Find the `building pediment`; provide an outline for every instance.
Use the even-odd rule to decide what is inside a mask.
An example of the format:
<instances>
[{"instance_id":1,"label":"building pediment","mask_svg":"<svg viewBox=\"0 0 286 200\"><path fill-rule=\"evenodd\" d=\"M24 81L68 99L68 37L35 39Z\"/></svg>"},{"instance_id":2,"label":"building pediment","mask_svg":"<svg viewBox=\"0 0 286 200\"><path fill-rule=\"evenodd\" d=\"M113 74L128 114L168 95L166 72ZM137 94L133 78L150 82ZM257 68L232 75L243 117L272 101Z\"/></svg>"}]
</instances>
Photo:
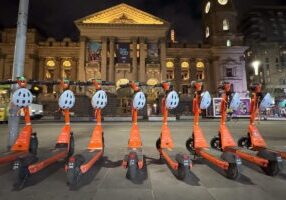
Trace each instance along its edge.
<instances>
[{"instance_id":1,"label":"building pediment","mask_svg":"<svg viewBox=\"0 0 286 200\"><path fill-rule=\"evenodd\" d=\"M127 24L146 25L159 25L170 24L164 20L150 14L138 9L123 3L118 5L117 5L110 8L93 14L75 21L76 24Z\"/></svg>"}]
</instances>

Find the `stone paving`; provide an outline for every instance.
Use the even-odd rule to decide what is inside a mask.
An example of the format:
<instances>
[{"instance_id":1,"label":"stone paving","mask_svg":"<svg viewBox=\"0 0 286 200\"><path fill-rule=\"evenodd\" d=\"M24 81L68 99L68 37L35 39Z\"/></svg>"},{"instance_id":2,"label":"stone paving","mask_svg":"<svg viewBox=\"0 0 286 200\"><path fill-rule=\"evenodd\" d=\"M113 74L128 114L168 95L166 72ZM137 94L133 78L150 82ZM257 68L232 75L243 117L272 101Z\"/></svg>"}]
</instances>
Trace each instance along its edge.
<instances>
[{"instance_id":1,"label":"stone paving","mask_svg":"<svg viewBox=\"0 0 286 200\"><path fill-rule=\"evenodd\" d=\"M270 177L263 174L259 167L244 162L242 175L239 180L233 181L225 178L223 172L201 159L195 160L191 176L184 182L177 180L169 169L166 164L158 163L158 153L155 148L155 142L159 135L160 131L161 123L157 122L139 122L146 158L147 166L147 177L143 182L137 183L133 183L125 178L126 170L120 166L125 153L131 124L130 122L105 122L103 125L105 136L106 147L104 157L92 170L84 179L83 186L76 191L70 191L66 184L66 175L63 169L63 162L56 163L29 179L27 187L20 191L12 191L13 178L13 174L11 170L11 165L5 165L0 167L0 199L42 200L49 199L79 199L83 200L92 199L96 200L101 199L107 200L112 199L140 199L144 200L153 199L164 200L185 199L190 200L194 199L211 200L215 199L220 200L226 199L238 200L255 199L264 200L279 199L284 200L286 195L286 169L276 177ZM286 126L285 122L272 121L262 121L258 126L269 146L286 150ZM52 148L62 125L61 123L50 123L44 123L34 124L34 131L38 132L39 144L39 156L48 149ZM175 145L174 151L186 152L185 147L185 141L190 135L192 127L192 121L169 122ZM75 134L76 152L79 153L84 150L86 146L93 127L93 123L72 123L72 128ZM229 127L233 134L236 140L247 132L247 121L241 120L237 122L230 122ZM218 122L210 120L200 122L208 140L217 134ZM6 143L7 125L0 125L0 150L4 151Z\"/></svg>"}]
</instances>

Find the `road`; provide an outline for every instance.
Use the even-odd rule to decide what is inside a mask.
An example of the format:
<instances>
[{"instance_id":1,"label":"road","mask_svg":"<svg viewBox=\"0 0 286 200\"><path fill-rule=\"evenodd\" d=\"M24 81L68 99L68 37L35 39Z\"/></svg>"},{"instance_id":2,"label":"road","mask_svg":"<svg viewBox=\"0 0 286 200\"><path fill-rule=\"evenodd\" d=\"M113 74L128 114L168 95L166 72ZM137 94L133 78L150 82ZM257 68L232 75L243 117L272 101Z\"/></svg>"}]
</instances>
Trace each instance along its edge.
<instances>
[{"instance_id":1,"label":"road","mask_svg":"<svg viewBox=\"0 0 286 200\"><path fill-rule=\"evenodd\" d=\"M28 186L21 191L12 191L13 178L13 174L11 170L11 165L5 165L0 167L0 199L42 200L61 199L80 199L84 200L91 199L97 200L122 199L141 199L147 200L151 199L166 200L182 199L195 200L225 200L230 199L235 200L255 199L264 200L279 199L284 200L286 195L286 169L276 177L270 177L265 175L257 166L244 162L242 175L240 179L235 182L224 177L223 172L201 159L196 160L192 169L192 174L190 178L184 182L177 180L166 165L158 162L158 153L155 147L155 142L160 133L161 122L139 122L140 129L143 142L147 165L147 178L141 183L133 183L125 178L126 170L120 166L121 161L125 154L131 123L129 122L104 122L103 126L105 134L105 156L101 161L85 179L84 184L78 191L70 191L66 184L66 176L63 167L63 162L56 163L33 177L28 181ZM269 146L280 149L286 150L286 122L276 121L262 121L258 126ZM48 123L33 124L34 131L38 132L39 144L39 157L45 151L53 147L58 134L63 123L57 123L50 122ZM185 141L190 136L192 128L192 121L169 122L169 124L175 144L174 152L186 152L185 147ZM72 123L72 129L75 136L76 147L76 152L79 153L85 149L94 125L93 123ZM229 127L233 135L236 140L247 132L247 121L242 120L237 122L230 122ZM211 120L200 122L208 141L217 134L218 122ZM4 151L6 146L7 130L7 125L0 125L0 150Z\"/></svg>"}]
</instances>

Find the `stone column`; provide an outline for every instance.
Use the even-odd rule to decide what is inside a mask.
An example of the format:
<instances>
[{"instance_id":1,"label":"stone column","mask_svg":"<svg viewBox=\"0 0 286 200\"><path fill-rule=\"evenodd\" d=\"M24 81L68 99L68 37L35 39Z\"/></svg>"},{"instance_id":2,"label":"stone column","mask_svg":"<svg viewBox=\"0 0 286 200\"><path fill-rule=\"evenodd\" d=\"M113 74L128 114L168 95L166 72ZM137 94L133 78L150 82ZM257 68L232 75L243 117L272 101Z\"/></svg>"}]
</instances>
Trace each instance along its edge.
<instances>
[{"instance_id":1,"label":"stone column","mask_svg":"<svg viewBox=\"0 0 286 200\"><path fill-rule=\"evenodd\" d=\"M204 71L204 75L205 81L204 79L205 87L206 88L210 88L211 84L210 82L212 78L211 79L211 74L213 74L211 71L210 64L208 59L206 59L204 60L205 66Z\"/></svg>"},{"instance_id":2,"label":"stone column","mask_svg":"<svg viewBox=\"0 0 286 200\"><path fill-rule=\"evenodd\" d=\"M197 79L197 72L196 63L196 59L191 58L190 61L190 73L189 71L190 75L190 82L192 81L196 81Z\"/></svg>"},{"instance_id":3,"label":"stone column","mask_svg":"<svg viewBox=\"0 0 286 200\"><path fill-rule=\"evenodd\" d=\"M44 71L45 62L44 64L44 58L40 57L39 56L38 66L35 67L38 67L38 71L37 78L39 80L44 80L45 79L44 74L45 69Z\"/></svg>"},{"instance_id":4,"label":"stone column","mask_svg":"<svg viewBox=\"0 0 286 200\"><path fill-rule=\"evenodd\" d=\"M109 40L110 40L109 47L110 52L109 57L110 55L109 60L109 73L108 80L111 81L115 81L115 76L114 61L114 42L115 38L114 37L110 37Z\"/></svg>"},{"instance_id":5,"label":"stone column","mask_svg":"<svg viewBox=\"0 0 286 200\"><path fill-rule=\"evenodd\" d=\"M213 56L212 61L211 71L212 73L212 79L210 81L210 91L214 94L218 93L217 92L217 88L216 88L219 83L221 80L221 76L223 76L223 71L221 74L221 70L219 56Z\"/></svg>"},{"instance_id":6,"label":"stone column","mask_svg":"<svg viewBox=\"0 0 286 200\"><path fill-rule=\"evenodd\" d=\"M71 70L71 74L72 80L76 80L77 76L77 69L78 63L78 59L73 57L71 61L72 66Z\"/></svg>"},{"instance_id":7,"label":"stone column","mask_svg":"<svg viewBox=\"0 0 286 200\"><path fill-rule=\"evenodd\" d=\"M4 78L4 55L0 55L0 80L3 80Z\"/></svg>"},{"instance_id":8,"label":"stone column","mask_svg":"<svg viewBox=\"0 0 286 200\"><path fill-rule=\"evenodd\" d=\"M138 80L138 70L137 66L138 68L137 63L137 38L132 38L132 71L134 78L134 80Z\"/></svg>"},{"instance_id":9,"label":"stone column","mask_svg":"<svg viewBox=\"0 0 286 200\"><path fill-rule=\"evenodd\" d=\"M175 80L174 78L175 84L175 89L178 93L181 89L181 60L178 58L176 58L174 62L174 74Z\"/></svg>"},{"instance_id":10,"label":"stone column","mask_svg":"<svg viewBox=\"0 0 286 200\"><path fill-rule=\"evenodd\" d=\"M146 68L145 64L146 66L145 60L146 56L145 53L146 55L145 48L145 38L140 38L140 60L139 75L139 81L141 82L145 82L146 76Z\"/></svg>"},{"instance_id":11,"label":"stone column","mask_svg":"<svg viewBox=\"0 0 286 200\"><path fill-rule=\"evenodd\" d=\"M165 81L166 79L166 42L165 38L161 38L160 43L160 56L161 72L161 81Z\"/></svg>"},{"instance_id":12,"label":"stone column","mask_svg":"<svg viewBox=\"0 0 286 200\"><path fill-rule=\"evenodd\" d=\"M77 67L77 80L84 81L85 81L85 67L86 51L86 42L87 38L82 36L80 38L80 44L79 61Z\"/></svg>"},{"instance_id":13,"label":"stone column","mask_svg":"<svg viewBox=\"0 0 286 200\"><path fill-rule=\"evenodd\" d=\"M107 65L107 39L106 37L102 37L102 43L101 58L101 80L105 80L104 81L106 80L106 75L107 75L106 71Z\"/></svg>"}]
</instances>

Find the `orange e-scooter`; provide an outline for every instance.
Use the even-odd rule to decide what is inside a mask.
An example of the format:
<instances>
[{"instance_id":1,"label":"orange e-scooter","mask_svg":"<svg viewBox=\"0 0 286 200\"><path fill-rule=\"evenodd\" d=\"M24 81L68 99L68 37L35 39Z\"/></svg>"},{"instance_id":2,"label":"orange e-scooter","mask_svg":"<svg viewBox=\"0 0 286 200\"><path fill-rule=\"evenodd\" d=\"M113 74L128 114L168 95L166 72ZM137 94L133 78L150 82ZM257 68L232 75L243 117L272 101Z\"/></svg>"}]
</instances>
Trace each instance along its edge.
<instances>
[{"instance_id":1,"label":"orange e-scooter","mask_svg":"<svg viewBox=\"0 0 286 200\"><path fill-rule=\"evenodd\" d=\"M128 142L128 153L124 158L122 163L123 167L127 168L127 170L126 177L131 180L136 180L138 176L143 169L144 165L144 159L142 147L142 142L138 125L137 121L138 115L138 111L144 108L144 107L146 103L146 99L144 94L139 87L139 85L134 82L130 82L130 83L123 85L119 87L124 88L130 87L134 92L132 106L132 126Z\"/></svg>"},{"instance_id":2,"label":"orange e-scooter","mask_svg":"<svg viewBox=\"0 0 286 200\"><path fill-rule=\"evenodd\" d=\"M220 87L223 91L220 110L221 114L219 133L218 137L214 137L211 141L211 147L218 149L224 152L230 152L235 154L242 159L254 164L260 166L265 173L270 176L274 176L278 174L283 167L282 160L279 154L266 150L268 149L263 149L259 150L257 154L255 154L251 151L240 147L238 147L231 134L226 124L227 110L229 106L232 110L236 110L239 107L240 101L239 95L237 93L233 93L231 84L227 82L223 82L223 83Z\"/></svg>"},{"instance_id":3,"label":"orange e-scooter","mask_svg":"<svg viewBox=\"0 0 286 200\"><path fill-rule=\"evenodd\" d=\"M172 150L174 147L173 139L172 139L170 130L168 126L168 110L174 109L178 106L179 102L179 97L176 91L175 92L169 82L165 82L161 84L159 84L163 89L165 93L165 95L162 100L161 107L162 112L163 116L163 124L162 124L160 137L157 139L156 143L156 147L160 154L160 159L163 158L179 180L183 180L190 175L190 170L192 167L192 163L189 155L182 153L178 153L175 155L171 155L169 154Z\"/></svg>"},{"instance_id":4,"label":"orange e-scooter","mask_svg":"<svg viewBox=\"0 0 286 200\"><path fill-rule=\"evenodd\" d=\"M241 161L239 157L233 153L229 152L223 152L220 157L220 158L212 154L209 150L209 146L206 140L203 132L199 124L199 120L201 109L206 109L210 106L211 102L211 97L208 91L203 92L203 83L194 81L190 84L195 91L195 98L194 96L192 107L194 115L194 122L192 136L186 142L186 147L190 153L196 156L200 156L211 163L225 171L226 176L227 178L235 180L239 178L241 170Z\"/></svg>"},{"instance_id":5,"label":"orange e-scooter","mask_svg":"<svg viewBox=\"0 0 286 200\"><path fill-rule=\"evenodd\" d=\"M34 155L30 155L21 157L16 161L14 162L13 169L15 173L16 182L14 184L14 189L19 190L24 187L26 182L30 176L37 173L60 160L67 159L73 154L74 150L74 142L73 133L71 132L70 119L70 114L69 110L74 106L75 102L75 97L72 91L68 89L69 85L69 81L65 80L61 82L61 86L65 91L61 95L59 99L59 106L64 115L65 121L65 125L62 130L58 138L56 143L55 148L45 154L41 158Z\"/></svg>"},{"instance_id":6,"label":"orange e-scooter","mask_svg":"<svg viewBox=\"0 0 286 200\"><path fill-rule=\"evenodd\" d=\"M80 154L70 157L68 162L66 168L68 183L70 189L76 189L80 183L82 176L88 172L96 163L103 155L104 151L104 134L103 129L101 123L102 119L101 114L102 109L107 105L107 95L105 91L100 87L103 85L115 85L112 83L104 82L93 80L92 82L96 90L93 96L91 101L92 105L95 110L95 114L96 124L87 148L85 151ZM85 84L89 86L89 82Z\"/></svg>"},{"instance_id":7,"label":"orange e-scooter","mask_svg":"<svg viewBox=\"0 0 286 200\"><path fill-rule=\"evenodd\" d=\"M31 92L27 89L26 88L27 82L25 78L24 77L20 77L17 81L2 81L1 84L12 84L17 83L19 87L14 93L12 97L12 103L21 109L23 109L24 117L25 121L25 125L18 135L18 137L15 142L12 146L10 151L2 154L0 154L0 164L5 164L14 162L19 156L24 156L30 154L30 153L36 155L37 153L38 144L38 140L35 131L33 134L32 129L32 128L29 110L29 105L31 105L32 101L32 96Z\"/></svg>"},{"instance_id":8,"label":"orange e-scooter","mask_svg":"<svg viewBox=\"0 0 286 200\"><path fill-rule=\"evenodd\" d=\"M266 143L256 126L255 121L259 110L265 110L265 109L270 107L272 103L272 99L270 94L269 93L265 94L262 93L262 85L260 84L255 84L250 87L250 88L252 92L250 111L251 114L249 123L247 136L241 137L238 141L238 145L239 147L243 147L254 151L266 150L280 154L280 155L282 159L286 159L286 152L270 149L268 148Z\"/></svg>"}]
</instances>

